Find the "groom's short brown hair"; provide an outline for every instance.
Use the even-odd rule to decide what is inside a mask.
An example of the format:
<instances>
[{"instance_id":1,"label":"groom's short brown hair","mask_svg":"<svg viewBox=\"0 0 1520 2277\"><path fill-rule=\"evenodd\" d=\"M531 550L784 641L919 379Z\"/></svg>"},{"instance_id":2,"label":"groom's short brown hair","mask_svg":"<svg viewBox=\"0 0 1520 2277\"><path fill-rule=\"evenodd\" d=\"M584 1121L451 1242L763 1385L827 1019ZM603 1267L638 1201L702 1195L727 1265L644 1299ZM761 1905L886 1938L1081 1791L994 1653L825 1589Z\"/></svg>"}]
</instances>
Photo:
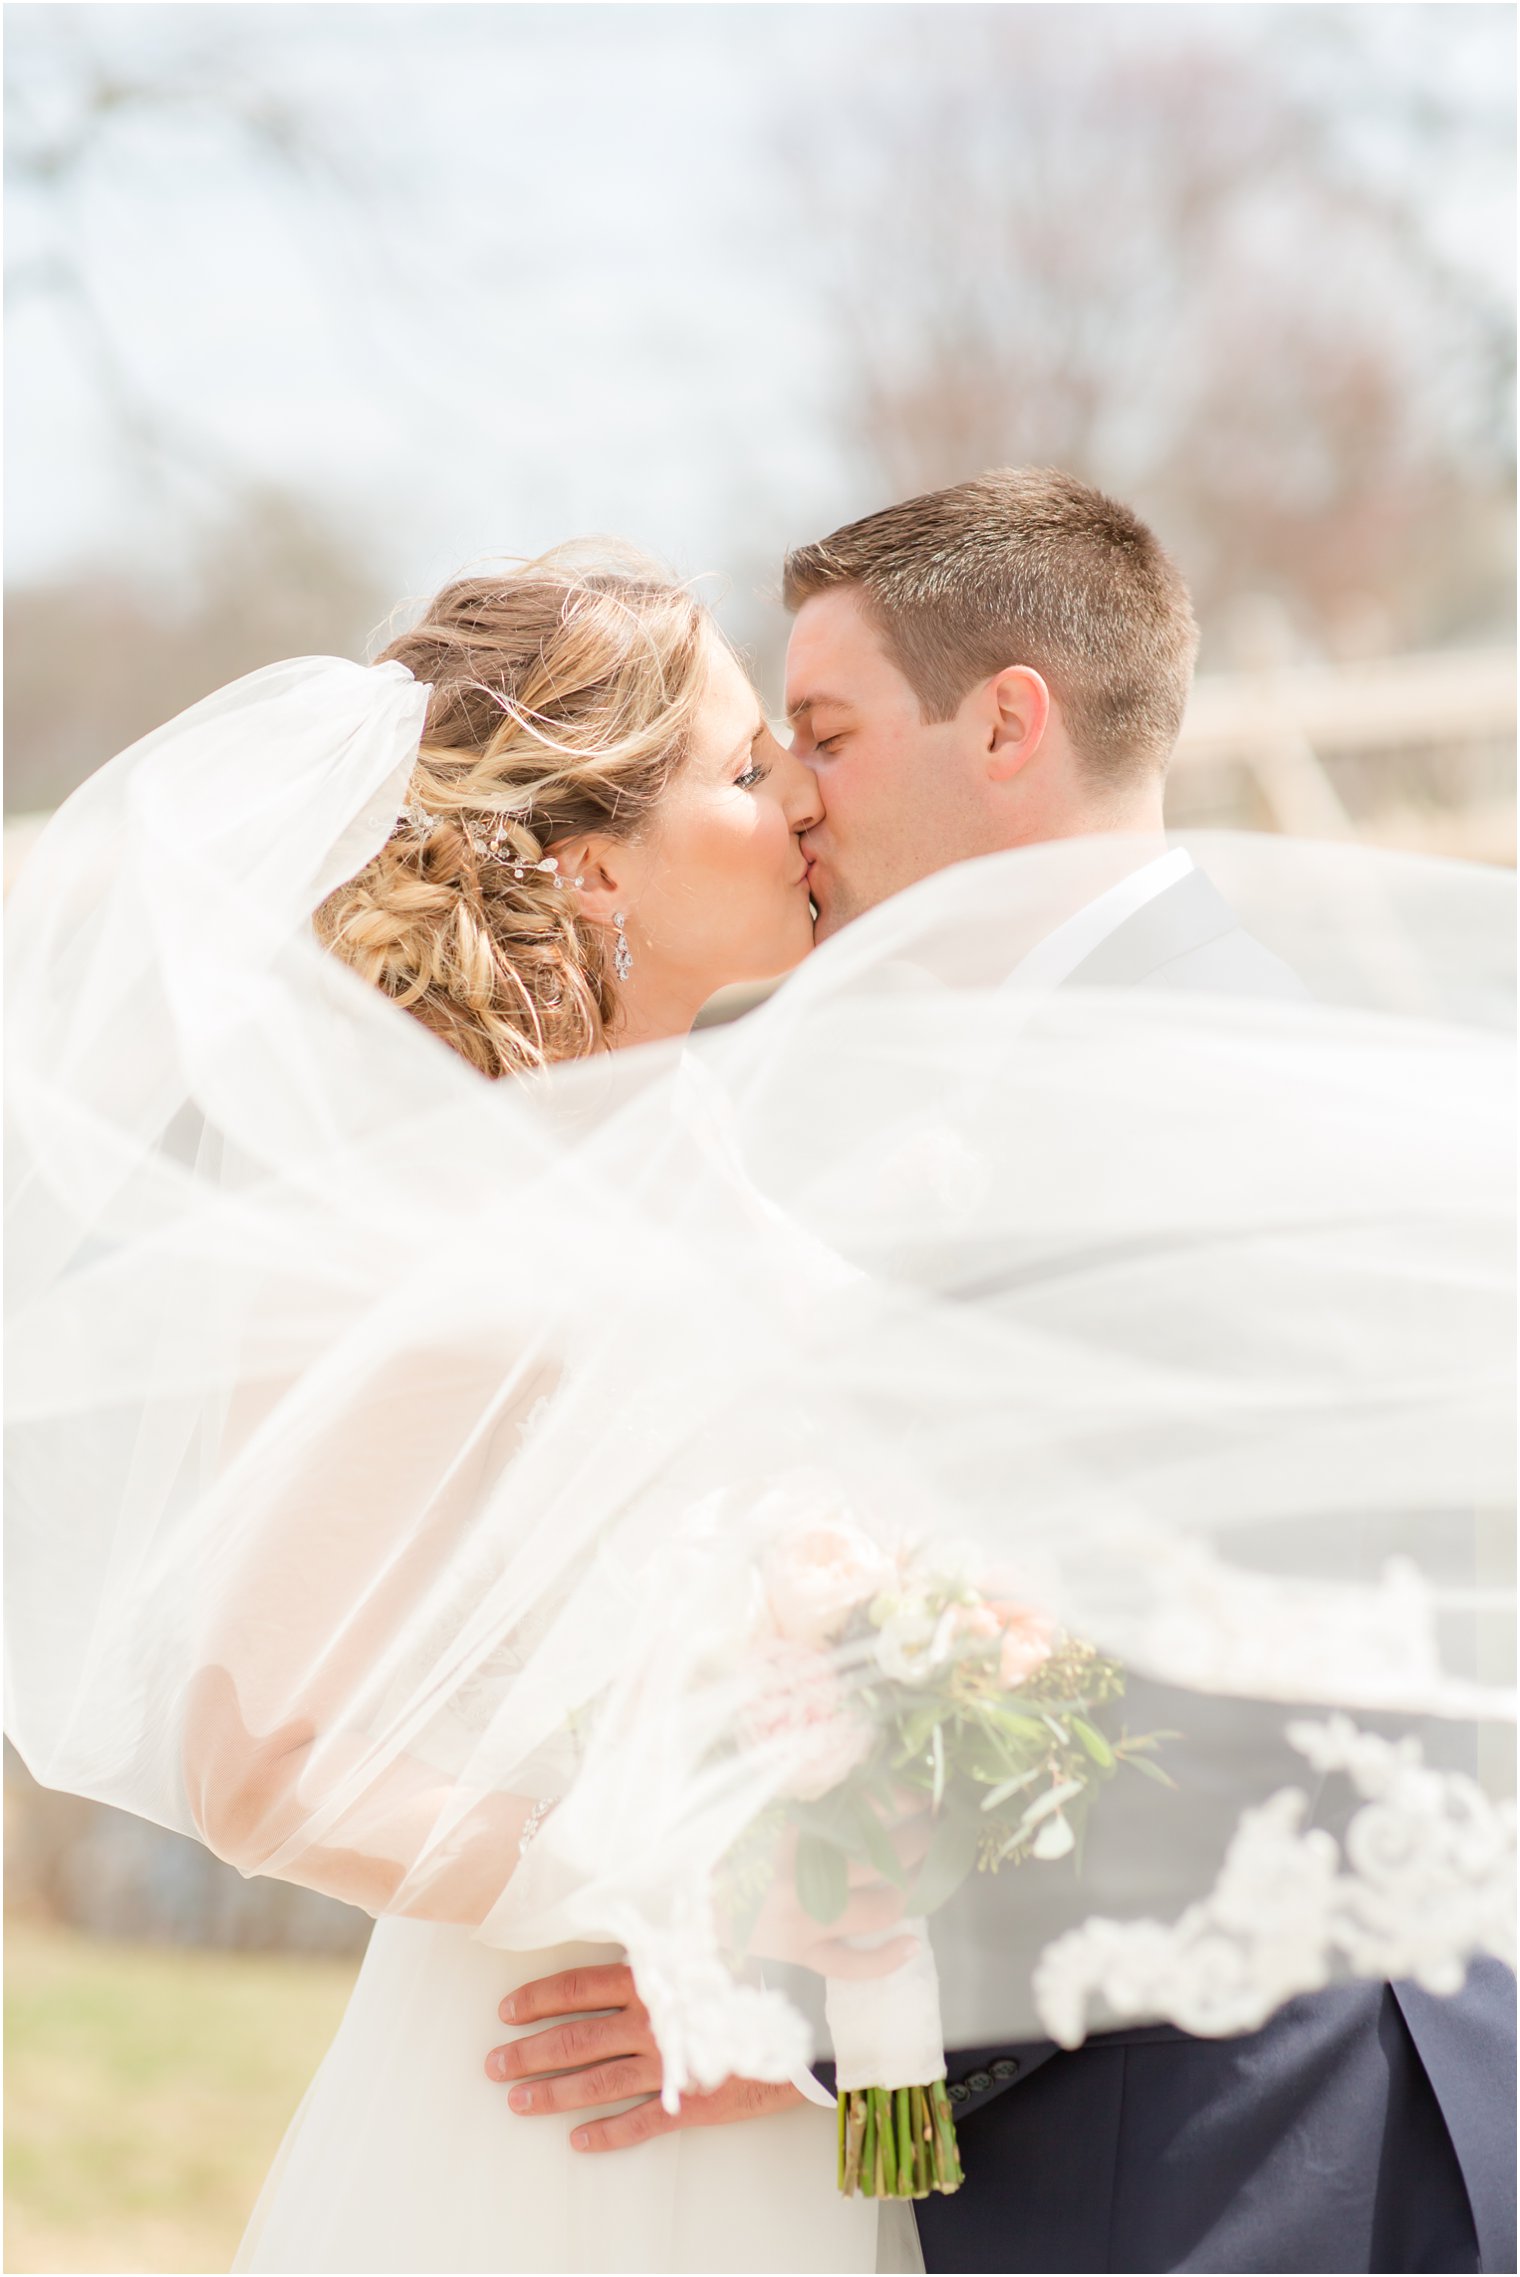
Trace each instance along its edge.
<instances>
[{"instance_id":1,"label":"groom's short brown hair","mask_svg":"<svg viewBox=\"0 0 1520 2277\"><path fill-rule=\"evenodd\" d=\"M1095 771L1114 781L1136 768L1164 767L1180 730L1199 634L1182 575L1147 526L1128 508L1066 474L1046 469L996 469L948 488L901 502L787 554L783 593L789 610L833 587L854 587L930 720L950 719L972 688L1012 664L1039 670L1059 704L1073 746Z\"/></svg>"}]
</instances>

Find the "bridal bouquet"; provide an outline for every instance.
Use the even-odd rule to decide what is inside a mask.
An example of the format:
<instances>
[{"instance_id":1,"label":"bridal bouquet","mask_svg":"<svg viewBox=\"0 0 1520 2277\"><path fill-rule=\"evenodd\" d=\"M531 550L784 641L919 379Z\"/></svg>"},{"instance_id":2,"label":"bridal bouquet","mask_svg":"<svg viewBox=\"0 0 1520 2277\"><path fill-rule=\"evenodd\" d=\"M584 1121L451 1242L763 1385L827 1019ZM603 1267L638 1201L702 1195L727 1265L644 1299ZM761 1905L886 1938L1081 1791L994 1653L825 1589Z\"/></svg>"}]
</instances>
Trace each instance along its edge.
<instances>
[{"instance_id":1,"label":"bridal bouquet","mask_svg":"<svg viewBox=\"0 0 1520 2277\"><path fill-rule=\"evenodd\" d=\"M828 2012L837 2059L839 2188L846 2194L913 2197L956 2190L962 2175L945 2073L934 1964L922 1922L974 1871L1079 1856L1085 1820L1100 1787L1124 1765L1171 1785L1153 1754L1163 1734L1110 1736L1096 1718L1124 1689L1123 1671L1016 1596L999 1594L975 1577L975 1558L910 1545L891 1556L850 1518L834 1517L782 1531L765 1563L766 1612L756 1644L761 1669L743 1731L744 1743L780 1756L785 1797L751 1833L752 1858L734 1857L734 1886L758 1913L785 1832L802 1906L821 1925L838 1920L847 1906L853 1864L906 1891L921 1949L900 1971L862 1984L829 1979ZM928 1843L916 1868L905 1865L887 1829L915 1823Z\"/></svg>"}]
</instances>

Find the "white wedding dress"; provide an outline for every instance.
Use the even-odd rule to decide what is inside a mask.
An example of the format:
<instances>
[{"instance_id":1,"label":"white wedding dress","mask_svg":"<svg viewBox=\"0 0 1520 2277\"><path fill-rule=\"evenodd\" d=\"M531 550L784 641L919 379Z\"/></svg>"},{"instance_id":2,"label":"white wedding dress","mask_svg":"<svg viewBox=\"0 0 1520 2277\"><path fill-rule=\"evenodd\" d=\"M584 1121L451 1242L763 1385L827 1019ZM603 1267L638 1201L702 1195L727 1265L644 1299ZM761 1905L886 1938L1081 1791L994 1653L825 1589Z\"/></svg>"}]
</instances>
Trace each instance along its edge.
<instances>
[{"instance_id":1,"label":"white wedding dress","mask_svg":"<svg viewBox=\"0 0 1520 2277\"><path fill-rule=\"evenodd\" d=\"M841 2197L836 2190L834 2114L811 2105L730 2126L686 2129L617 2153L575 2154L568 2137L582 2115L518 2117L482 2068L487 2051L515 2034L497 2021L497 2002L520 1982L616 1954L584 1945L525 1955L491 1949L457 1928L381 1918L337 2036L294 2118L256 2208L234 2267L257 2272L440 2272L917 2271L923 2268L910 2206Z\"/></svg>"},{"instance_id":2,"label":"white wedding dress","mask_svg":"<svg viewBox=\"0 0 1520 2277\"><path fill-rule=\"evenodd\" d=\"M519 2117L482 2067L489 2048L542 2027L501 2024L498 2003L517 1986L572 1967L623 1960L621 1948L576 1942L528 1952L486 1943L461 1926L380 1916L337 2035L292 2121L252 2217L234 2267L259 2272L435 2272L922 2271L912 2208L838 2194L834 2111L815 2104L728 2126L681 2130L614 2153L576 2154L568 2138L587 2113ZM469 1684L414 1742L413 1755L445 1777L460 1775L478 1748L492 1690L519 1677L546 1622L540 1617L497 1644ZM392 1674L389 1698L399 1708L485 1584L479 1560L459 1555L428 1620ZM548 1797L574 1785L575 1751L559 1736L531 1758L530 1790Z\"/></svg>"}]
</instances>

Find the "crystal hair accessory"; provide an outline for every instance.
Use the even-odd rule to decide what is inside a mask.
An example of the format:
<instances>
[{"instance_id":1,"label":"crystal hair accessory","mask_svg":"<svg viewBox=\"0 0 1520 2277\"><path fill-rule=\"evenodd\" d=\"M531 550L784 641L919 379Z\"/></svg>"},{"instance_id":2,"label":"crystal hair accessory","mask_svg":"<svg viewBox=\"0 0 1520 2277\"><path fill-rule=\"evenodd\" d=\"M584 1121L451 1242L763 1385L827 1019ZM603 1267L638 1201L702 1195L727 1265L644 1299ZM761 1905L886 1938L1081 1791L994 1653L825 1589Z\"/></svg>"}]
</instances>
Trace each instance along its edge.
<instances>
[{"instance_id":1,"label":"crystal hair accessory","mask_svg":"<svg viewBox=\"0 0 1520 2277\"><path fill-rule=\"evenodd\" d=\"M520 882L533 873L547 874L557 888L584 885L584 878L568 880L561 875L558 858L550 856L534 861L516 856L507 839L507 818L502 817L491 832L479 823L462 822L463 831L477 858L511 870L514 879ZM405 822L425 838L436 828L441 817L413 802L400 809L397 822Z\"/></svg>"}]
</instances>

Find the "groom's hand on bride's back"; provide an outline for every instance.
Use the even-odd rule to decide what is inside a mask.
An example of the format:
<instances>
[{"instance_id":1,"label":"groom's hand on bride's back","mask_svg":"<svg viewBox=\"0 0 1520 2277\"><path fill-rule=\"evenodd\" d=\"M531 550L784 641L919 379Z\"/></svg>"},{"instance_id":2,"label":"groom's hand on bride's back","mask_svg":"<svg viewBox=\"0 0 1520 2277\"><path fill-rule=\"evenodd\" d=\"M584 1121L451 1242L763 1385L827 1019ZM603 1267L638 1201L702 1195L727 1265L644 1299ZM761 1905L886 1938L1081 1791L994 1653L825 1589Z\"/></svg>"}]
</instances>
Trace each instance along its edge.
<instances>
[{"instance_id":1,"label":"groom's hand on bride's back","mask_svg":"<svg viewBox=\"0 0 1520 2277\"><path fill-rule=\"evenodd\" d=\"M731 2077L710 2094L686 2094L676 2115L665 2112L658 2100L664 2077L660 2052L629 1966L612 1964L576 1969L527 1983L501 2002L499 2015L507 2025L545 2027L493 2049L486 2059L487 2076L506 2085L512 2111L531 2117L593 2110L634 2096L649 2098L632 2109L575 2127L571 2147L588 2152L623 2148L684 2127L724 2124L794 2107L808 2099L793 2085ZM747 1942L754 1957L784 1960L836 1978L867 1979L892 1973L917 1949L916 1937L888 1934L905 1913L904 1891L877 1878L869 1866L851 1861L846 1910L824 1928L801 1905L786 1849ZM928 1818L921 1812L894 1825L891 1837L904 1866L920 1863L929 1838ZM848 1941L859 1935L884 1940L864 1951Z\"/></svg>"},{"instance_id":2,"label":"groom's hand on bride's back","mask_svg":"<svg viewBox=\"0 0 1520 2277\"><path fill-rule=\"evenodd\" d=\"M488 2077L507 2084L509 2106L528 2117L591 2111L636 2095L648 2098L634 2108L576 2126L569 2137L574 2150L592 2152L628 2147L683 2128L730 2123L794 2107L806 2100L793 2085L730 2078L711 2094L684 2096L678 2114L667 2114L658 2099L664 2076L659 2050L627 1965L607 1965L572 1970L524 1985L500 2004L501 2021L512 2024L546 2024L547 2028L493 2049L485 2061Z\"/></svg>"}]
</instances>

